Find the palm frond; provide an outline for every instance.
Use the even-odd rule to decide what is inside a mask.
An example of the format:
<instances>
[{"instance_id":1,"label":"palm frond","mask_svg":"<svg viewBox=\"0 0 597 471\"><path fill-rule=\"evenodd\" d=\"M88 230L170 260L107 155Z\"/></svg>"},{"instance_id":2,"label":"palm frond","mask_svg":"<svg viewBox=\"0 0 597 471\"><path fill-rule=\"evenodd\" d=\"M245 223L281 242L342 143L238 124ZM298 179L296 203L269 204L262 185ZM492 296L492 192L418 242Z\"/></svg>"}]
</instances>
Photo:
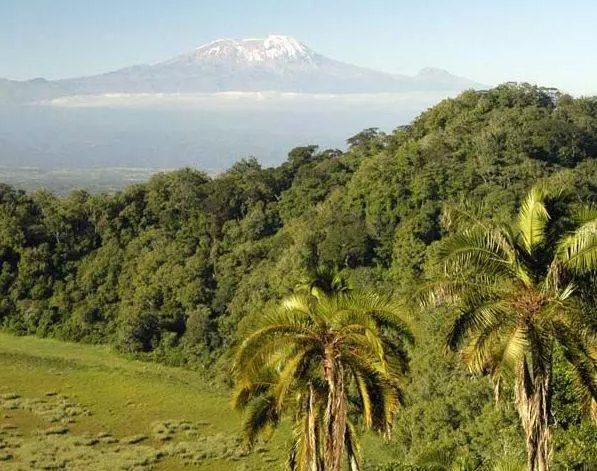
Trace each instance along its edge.
<instances>
[{"instance_id":1,"label":"palm frond","mask_svg":"<svg viewBox=\"0 0 597 471\"><path fill-rule=\"evenodd\" d=\"M236 382L232 397L232 403L234 408L238 410L245 409L253 399L266 393L277 381L279 376L276 370L270 367L268 368L263 368L254 375L248 379L245 378Z\"/></svg>"},{"instance_id":2,"label":"palm frond","mask_svg":"<svg viewBox=\"0 0 597 471\"><path fill-rule=\"evenodd\" d=\"M389 371L395 374L407 374L410 368L410 357L401 338L397 339L391 339L384 336L382 339L383 344Z\"/></svg>"},{"instance_id":3,"label":"palm frond","mask_svg":"<svg viewBox=\"0 0 597 471\"><path fill-rule=\"evenodd\" d=\"M552 359L552 334L551 330L544 322L537 322L529 323L525 326L527 353L527 359L532 369L532 374L544 374L550 367ZM541 317L536 314L536 318Z\"/></svg>"},{"instance_id":4,"label":"palm frond","mask_svg":"<svg viewBox=\"0 0 597 471\"><path fill-rule=\"evenodd\" d=\"M247 415L243 427L244 433L250 446L253 446L258 437L264 434L265 432L278 425L280 418L277 412L274 399L271 395L267 395L256 398L249 406Z\"/></svg>"},{"instance_id":5,"label":"palm frond","mask_svg":"<svg viewBox=\"0 0 597 471\"><path fill-rule=\"evenodd\" d=\"M309 447L308 433L309 427L309 417L305 414L294 422L292 433L292 438L288 462L288 468L292 471L306 471L310 470L311 453Z\"/></svg>"},{"instance_id":6,"label":"palm frond","mask_svg":"<svg viewBox=\"0 0 597 471\"><path fill-rule=\"evenodd\" d=\"M343 309L338 306L334 306L331 310L327 312L328 317L330 320L330 328L335 331L341 332L351 328L376 329L377 325L371 315L358 309Z\"/></svg>"},{"instance_id":7,"label":"palm frond","mask_svg":"<svg viewBox=\"0 0 597 471\"><path fill-rule=\"evenodd\" d=\"M353 287L349 280L341 274L337 266L327 265L320 265L308 272L306 279L297 287L299 291L306 291L319 299L323 297L350 291Z\"/></svg>"},{"instance_id":8,"label":"palm frond","mask_svg":"<svg viewBox=\"0 0 597 471\"><path fill-rule=\"evenodd\" d=\"M461 350L461 358L471 371L478 374L490 373L494 380L498 380L504 372L503 369L504 360L503 356L506 345L503 338L509 338L516 327L516 323L511 319L507 317L495 317L493 321L487 323L468 338L466 343Z\"/></svg>"},{"instance_id":9,"label":"palm frond","mask_svg":"<svg viewBox=\"0 0 597 471\"><path fill-rule=\"evenodd\" d=\"M324 410L323 391L319 391L311 385L307 390L304 402L305 406L295 421L293 428L293 438L295 449L300 458L299 465L296 469L308 471L323 471L325 458L324 452L323 420Z\"/></svg>"},{"instance_id":10,"label":"palm frond","mask_svg":"<svg viewBox=\"0 0 597 471\"><path fill-rule=\"evenodd\" d=\"M379 371L387 375L388 367L385 352L384 345L380 337L370 330L366 330L362 333L352 332L345 335L345 342L346 348L349 348L367 358L375 359L375 364Z\"/></svg>"},{"instance_id":11,"label":"palm frond","mask_svg":"<svg viewBox=\"0 0 597 471\"><path fill-rule=\"evenodd\" d=\"M280 308L277 312L286 313L294 313L295 315L298 313L300 317L308 318L311 313L311 308L313 304L311 297L309 295L299 294L292 294L283 299L280 304Z\"/></svg>"},{"instance_id":12,"label":"palm frond","mask_svg":"<svg viewBox=\"0 0 597 471\"><path fill-rule=\"evenodd\" d=\"M517 326L505 341L500 351L500 356L503 364L512 371L515 371L521 363L525 361L525 357L528 347L527 331L525 327L521 326Z\"/></svg>"},{"instance_id":13,"label":"palm frond","mask_svg":"<svg viewBox=\"0 0 597 471\"><path fill-rule=\"evenodd\" d=\"M502 233L485 231L478 228L471 228L449 238L440 247L438 255L445 265L447 274L451 277L457 277L468 276L473 273L483 273L494 280L504 277L508 278L516 276L517 261L515 252L509 245Z\"/></svg>"},{"instance_id":14,"label":"palm frond","mask_svg":"<svg viewBox=\"0 0 597 471\"><path fill-rule=\"evenodd\" d=\"M565 266L571 269L585 272L597 270L597 218L584 224L573 233L561 239L558 246L557 255L560 260L562 260Z\"/></svg>"},{"instance_id":15,"label":"palm frond","mask_svg":"<svg viewBox=\"0 0 597 471\"><path fill-rule=\"evenodd\" d=\"M363 419L366 426L370 428L372 427L372 411L373 405L372 400L367 387L363 374L357 370L352 370L355 377L357 388L362 405L363 410L362 411Z\"/></svg>"},{"instance_id":16,"label":"palm frond","mask_svg":"<svg viewBox=\"0 0 597 471\"><path fill-rule=\"evenodd\" d=\"M315 336L311 321L300 311L284 309L264 317L260 326L254 331L249 333L239 346L235 355L234 368L238 371L248 371L252 363L258 363L266 357L271 357L281 350L286 349L290 343L308 343L315 340Z\"/></svg>"},{"instance_id":17,"label":"palm frond","mask_svg":"<svg viewBox=\"0 0 597 471\"><path fill-rule=\"evenodd\" d=\"M308 358L312 350L306 349L308 350L302 350L286 360L281 371L280 372L274 387L272 387L272 393L275 400L276 407L279 411L281 410L285 399L294 382L298 379L302 377L307 370L308 364Z\"/></svg>"},{"instance_id":18,"label":"palm frond","mask_svg":"<svg viewBox=\"0 0 597 471\"><path fill-rule=\"evenodd\" d=\"M292 356L297 350L312 348L315 342L311 336L299 335L294 336L287 332L275 329L277 336L271 335L261 335L253 337L250 342L243 343L237 352L233 368L239 381L245 378L251 378L258 377L263 369L271 367L276 368L288 358Z\"/></svg>"},{"instance_id":19,"label":"palm frond","mask_svg":"<svg viewBox=\"0 0 597 471\"><path fill-rule=\"evenodd\" d=\"M521 205L518 216L518 225L524 247L528 254L532 254L535 248L545 242L546 230L550 217L545 204L545 200L547 196L547 191L541 186L536 186L529 191Z\"/></svg>"},{"instance_id":20,"label":"palm frond","mask_svg":"<svg viewBox=\"0 0 597 471\"><path fill-rule=\"evenodd\" d=\"M504 324L508 319L510 312L506 301L502 299L495 299L492 297L486 299L483 293L469 293L469 297L465 301L460 309L460 313L451 326L447 336L447 345L455 351L459 347L470 334L476 332Z\"/></svg>"},{"instance_id":21,"label":"palm frond","mask_svg":"<svg viewBox=\"0 0 597 471\"><path fill-rule=\"evenodd\" d=\"M448 230L452 230L453 226L457 228L462 227L470 228L473 227L479 227L487 231L499 230L500 226L489 219L483 218L479 215L481 207L466 207L466 205L459 205L445 204L442 211L442 223Z\"/></svg>"},{"instance_id":22,"label":"palm frond","mask_svg":"<svg viewBox=\"0 0 597 471\"><path fill-rule=\"evenodd\" d=\"M582 206L575 208L572 213L572 218L575 223L579 227L597 219L597 205L582 205Z\"/></svg>"},{"instance_id":23,"label":"palm frond","mask_svg":"<svg viewBox=\"0 0 597 471\"><path fill-rule=\"evenodd\" d=\"M452 305L457 305L468 292L479 293L499 292L499 287L504 284L496 284L494 279L482 273L478 274L473 274L469 277L455 278L451 277L425 284L418 289L414 297L415 302L423 309L434 308L447 304Z\"/></svg>"},{"instance_id":24,"label":"palm frond","mask_svg":"<svg viewBox=\"0 0 597 471\"><path fill-rule=\"evenodd\" d=\"M563 289L559 291L556 298L558 302L563 302L567 301L572 298L572 297L576 290L576 285L573 283L568 283Z\"/></svg>"},{"instance_id":25,"label":"palm frond","mask_svg":"<svg viewBox=\"0 0 597 471\"><path fill-rule=\"evenodd\" d=\"M374 320L378 327L388 328L398 333L406 343L414 344L415 340L411 324L412 314L407 306L398 303L389 296L384 296L372 291L354 291L339 298L339 308L343 310L349 310L355 312L360 312Z\"/></svg>"},{"instance_id":26,"label":"palm frond","mask_svg":"<svg viewBox=\"0 0 597 471\"><path fill-rule=\"evenodd\" d=\"M394 418L402 399L402 395L397 382L393 380L391 376L381 371L379 367L373 359L364 358L363 355L357 355L346 352L347 362L360 380L359 389L364 388L365 392L359 391L362 402L368 398L369 420L370 425L366 423L370 428L376 431L388 435L392 427ZM362 406L365 407L364 401Z\"/></svg>"}]
</instances>

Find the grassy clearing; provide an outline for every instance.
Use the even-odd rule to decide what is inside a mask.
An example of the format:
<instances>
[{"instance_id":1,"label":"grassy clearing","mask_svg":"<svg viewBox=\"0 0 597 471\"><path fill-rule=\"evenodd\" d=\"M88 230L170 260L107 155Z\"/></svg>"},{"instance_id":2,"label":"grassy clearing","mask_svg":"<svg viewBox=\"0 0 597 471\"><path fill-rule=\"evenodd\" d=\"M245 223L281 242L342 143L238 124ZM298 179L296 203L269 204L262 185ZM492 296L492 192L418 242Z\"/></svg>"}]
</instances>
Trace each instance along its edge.
<instances>
[{"instance_id":1,"label":"grassy clearing","mask_svg":"<svg viewBox=\"0 0 597 471\"><path fill-rule=\"evenodd\" d=\"M229 400L225 392L214 390L195 372L125 359L112 352L108 347L74 344L30 337L17 337L0 333L0 463L1 470L41 469L106 470L226 470L281 469L285 453L285 430L280 431L266 444L247 454L239 435L241 417L230 409ZM388 459L391 451L375 438L364 437L365 456Z\"/></svg>"},{"instance_id":2,"label":"grassy clearing","mask_svg":"<svg viewBox=\"0 0 597 471\"><path fill-rule=\"evenodd\" d=\"M0 334L0 461L1 469L130 469L257 469L272 461L280 462L282 456L275 446L263 453L246 454L238 436L240 417L231 411L225 393L211 392L199 374L175 368L123 359L105 347L64 343L50 340Z\"/></svg>"}]
</instances>

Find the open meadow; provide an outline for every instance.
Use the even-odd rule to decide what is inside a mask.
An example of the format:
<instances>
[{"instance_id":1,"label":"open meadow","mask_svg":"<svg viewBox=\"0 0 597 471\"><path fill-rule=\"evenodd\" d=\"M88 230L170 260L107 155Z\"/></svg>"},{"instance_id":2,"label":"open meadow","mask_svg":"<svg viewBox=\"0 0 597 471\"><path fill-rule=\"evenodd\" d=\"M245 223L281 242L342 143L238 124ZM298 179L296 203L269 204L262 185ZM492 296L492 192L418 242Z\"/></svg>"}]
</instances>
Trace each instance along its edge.
<instances>
[{"instance_id":1,"label":"open meadow","mask_svg":"<svg viewBox=\"0 0 597 471\"><path fill-rule=\"evenodd\" d=\"M127 469L141 470L146 469L258 469L273 461L280 461L280 447L259 447L249 456L238 437L240 417L230 409L227 394L211 392L196 372L127 360L114 355L107 347L81 345L0 334L0 451L1 469L91 469L104 470Z\"/></svg>"}]
</instances>

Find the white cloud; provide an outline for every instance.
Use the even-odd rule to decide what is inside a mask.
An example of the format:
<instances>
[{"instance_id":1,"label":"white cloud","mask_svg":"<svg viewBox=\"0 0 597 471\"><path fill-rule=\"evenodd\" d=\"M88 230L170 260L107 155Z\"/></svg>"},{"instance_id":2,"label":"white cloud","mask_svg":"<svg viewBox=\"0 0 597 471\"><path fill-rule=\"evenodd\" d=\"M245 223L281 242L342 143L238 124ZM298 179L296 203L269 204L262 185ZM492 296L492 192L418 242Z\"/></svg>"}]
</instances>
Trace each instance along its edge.
<instances>
[{"instance_id":1,"label":"white cloud","mask_svg":"<svg viewBox=\"0 0 597 471\"><path fill-rule=\"evenodd\" d=\"M37 103L43 106L70 108L153 108L158 107L223 109L236 108L266 108L270 107L276 109L289 106L300 109L312 106L325 106L332 109L336 107L341 108L365 105L369 107L389 108L404 107L421 109L449 96L453 96L454 92L416 92L394 93L358 94L320 94L273 92L222 92L220 93L116 93L100 95L81 95L65 97Z\"/></svg>"}]
</instances>

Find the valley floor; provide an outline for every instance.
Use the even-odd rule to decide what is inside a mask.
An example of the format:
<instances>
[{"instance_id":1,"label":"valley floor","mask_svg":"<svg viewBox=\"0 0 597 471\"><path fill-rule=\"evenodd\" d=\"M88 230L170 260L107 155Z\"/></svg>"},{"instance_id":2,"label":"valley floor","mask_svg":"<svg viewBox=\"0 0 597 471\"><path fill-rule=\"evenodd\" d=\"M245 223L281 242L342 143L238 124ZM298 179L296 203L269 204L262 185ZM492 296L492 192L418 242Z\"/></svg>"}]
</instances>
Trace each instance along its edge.
<instances>
[{"instance_id":1,"label":"valley floor","mask_svg":"<svg viewBox=\"0 0 597 471\"><path fill-rule=\"evenodd\" d=\"M112 470L117 469L146 470L204 469L208 470L261 469L269 462L282 462L282 447L266 445L247 455L238 436L241 418L229 408L229 400L225 394L211 392L199 374L180 369L123 359L105 347L65 343L51 340L0 334L0 468L4 470L31 469L73 469Z\"/></svg>"}]
</instances>

